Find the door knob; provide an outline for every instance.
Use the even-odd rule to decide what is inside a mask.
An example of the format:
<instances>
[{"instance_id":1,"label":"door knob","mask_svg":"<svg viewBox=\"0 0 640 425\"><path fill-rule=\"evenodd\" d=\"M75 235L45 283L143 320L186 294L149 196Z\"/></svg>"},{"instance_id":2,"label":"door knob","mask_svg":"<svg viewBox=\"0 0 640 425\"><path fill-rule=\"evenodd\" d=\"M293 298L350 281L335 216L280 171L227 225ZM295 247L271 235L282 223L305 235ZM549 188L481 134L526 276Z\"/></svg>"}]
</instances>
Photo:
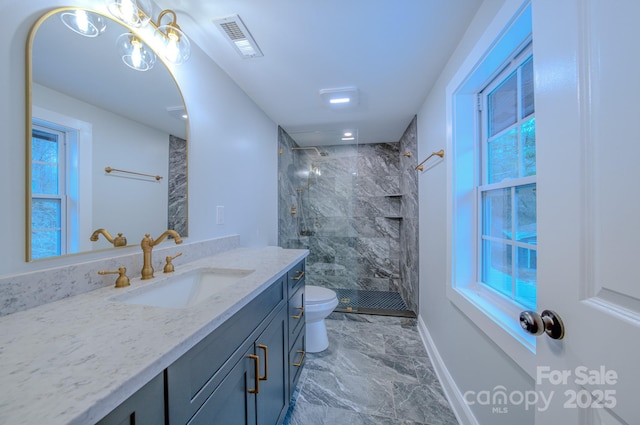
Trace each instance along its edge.
<instances>
[{"instance_id":1,"label":"door knob","mask_svg":"<svg viewBox=\"0 0 640 425\"><path fill-rule=\"evenodd\" d=\"M550 337L554 339L563 339L565 331L563 322L559 315L553 311L549 310L545 310L540 314L534 311L523 311L520 315L520 326L527 332L537 336L545 333Z\"/></svg>"}]
</instances>

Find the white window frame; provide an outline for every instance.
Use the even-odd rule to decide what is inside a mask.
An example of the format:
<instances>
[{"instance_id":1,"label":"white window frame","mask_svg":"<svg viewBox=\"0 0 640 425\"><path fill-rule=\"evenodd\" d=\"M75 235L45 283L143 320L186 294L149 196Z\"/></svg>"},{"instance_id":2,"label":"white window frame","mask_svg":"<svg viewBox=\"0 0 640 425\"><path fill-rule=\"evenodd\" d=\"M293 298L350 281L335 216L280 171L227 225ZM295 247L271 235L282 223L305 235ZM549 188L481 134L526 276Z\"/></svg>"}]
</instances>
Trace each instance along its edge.
<instances>
[{"instance_id":1,"label":"white window frame","mask_svg":"<svg viewBox=\"0 0 640 425\"><path fill-rule=\"evenodd\" d=\"M93 129L91 123L34 105L32 109L32 125L42 125L58 129L70 135L67 142L71 145L67 150L67 159L68 168L72 174L71 179L75 183L67 188L67 216L69 220L74 220L74 225L67 228L72 232L68 239L66 251L61 255L87 251L92 249L91 241L85 236L91 234L93 217L92 198L93 191L92 186L92 176L93 164L92 155ZM52 257L45 257L38 260L31 257L31 244L28 244L27 261L35 261L45 260ZM27 224L30 233L31 223L31 207L29 207L29 220Z\"/></svg>"},{"instance_id":2,"label":"white window frame","mask_svg":"<svg viewBox=\"0 0 640 425\"><path fill-rule=\"evenodd\" d=\"M60 208L59 227L60 235L59 246L58 246L60 256L68 253L68 247L67 243L70 238L70 233L71 223L69 222L67 210L68 200L68 184L69 180L68 175L68 159L67 150L68 140L71 136L69 131L57 127L41 121L34 121L32 128L32 132L36 130L45 133L57 136L57 157L58 183L57 194L31 193L32 206L34 200L55 200L59 201ZM58 230L56 229L38 229L41 230ZM31 213L33 216L33 205ZM33 167L33 160L30 166ZM41 259L47 257L37 257Z\"/></svg>"},{"instance_id":3,"label":"white window frame","mask_svg":"<svg viewBox=\"0 0 640 425\"><path fill-rule=\"evenodd\" d=\"M482 212L483 207L482 200L483 194L494 190L505 189L510 189L512 204L516 199L515 192L518 187L535 184L537 180L536 175L506 179L499 182L489 183L488 168L489 159L488 154L488 142L489 138L488 121L489 110L488 95L498 87L532 57L532 45L530 41L526 46L510 55L506 66L501 67L497 77L487 84L478 95L480 133L479 143L480 155L480 173L477 194L478 222L477 247L479 260L477 266L478 284L484 285L499 296L505 296L487 284L480 281L483 270L482 246L485 240L492 241L492 237L483 235L483 217ZM520 128L523 123L535 117L535 111L525 117L520 116L521 108L521 94L518 90L517 103L517 119L515 123L490 137L498 136L507 132L512 128ZM517 248L533 249L537 251L537 247L514 239L510 242L512 253L512 279L515 279L515 270L517 266ZM516 303L521 310L535 307L529 307L505 297L508 302ZM516 209L512 207L512 227L517 221L515 216ZM517 74L517 86L521 88L520 74ZM522 163L522 151L520 151L519 163ZM519 135L518 143L522 142ZM515 235L515 228L511 232ZM514 285L512 281L512 291Z\"/></svg>"},{"instance_id":4,"label":"white window frame","mask_svg":"<svg viewBox=\"0 0 640 425\"><path fill-rule=\"evenodd\" d=\"M480 254L478 240L480 236L479 195L481 157L478 106L478 93L504 69L532 40L531 6L529 1L515 0L506 0L494 19L452 78L446 89L447 105L447 166L447 251L447 297L461 311L500 348L519 365L529 372L535 369L536 338L522 329L519 323L519 315L523 308L485 285L478 282Z\"/></svg>"}]
</instances>

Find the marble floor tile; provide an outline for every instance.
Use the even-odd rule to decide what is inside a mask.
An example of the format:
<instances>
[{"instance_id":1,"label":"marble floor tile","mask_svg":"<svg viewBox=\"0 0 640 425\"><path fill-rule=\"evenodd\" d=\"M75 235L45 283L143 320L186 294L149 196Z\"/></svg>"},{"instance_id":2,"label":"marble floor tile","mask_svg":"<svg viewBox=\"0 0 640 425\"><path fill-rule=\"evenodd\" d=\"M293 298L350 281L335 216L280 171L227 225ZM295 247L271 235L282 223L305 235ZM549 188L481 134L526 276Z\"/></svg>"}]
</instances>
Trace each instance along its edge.
<instances>
[{"instance_id":1,"label":"marble floor tile","mask_svg":"<svg viewBox=\"0 0 640 425\"><path fill-rule=\"evenodd\" d=\"M445 397L439 390L427 385L417 384L410 384L394 382L394 396L396 412L398 418L417 421L421 423L427 423L431 425L457 425L458 423Z\"/></svg>"},{"instance_id":2,"label":"marble floor tile","mask_svg":"<svg viewBox=\"0 0 640 425\"><path fill-rule=\"evenodd\" d=\"M300 392L297 404L303 402L362 413L394 418L395 414L393 399L393 385L389 382L383 382L373 377L345 375L338 372L329 372L310 369L306 377L305 383Z\"/></svg>"},{"instance_id":3,"label":"marble floor tile","mask_svg":"<svg viewBox=\"0 0 640 425\"><path fill-rule=\"evenodd\" d=\"M309 354L296 391L297 396L285 420L284 425L335 425L339 424L364 425L456 425L457 421L451 410L417 331L415 319L342 313L333 313L326 322L330 341L330 348L320 353Z\"/></svg>"}]
</instances>

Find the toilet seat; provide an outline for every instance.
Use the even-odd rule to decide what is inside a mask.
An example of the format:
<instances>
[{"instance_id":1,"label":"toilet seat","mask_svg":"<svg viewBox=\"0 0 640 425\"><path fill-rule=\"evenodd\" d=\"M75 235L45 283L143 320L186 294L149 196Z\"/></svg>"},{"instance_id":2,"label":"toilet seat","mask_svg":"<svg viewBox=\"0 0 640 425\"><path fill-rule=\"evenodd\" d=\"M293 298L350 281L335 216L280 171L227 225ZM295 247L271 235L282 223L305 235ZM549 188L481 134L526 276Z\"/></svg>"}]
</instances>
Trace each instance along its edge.
<instances>
[{"instance_id":1,"label":"toilet seat","mask_svg":"<svg viewBox=\"0 0 640 425\"><path fill-rule=\"evenodd\" d=\"M327 303L337 298L335 292L329 289L322 287L307 285L305 291L305 300L306 304L310 305L314 305Z\"/></svg>"}]
</instances>

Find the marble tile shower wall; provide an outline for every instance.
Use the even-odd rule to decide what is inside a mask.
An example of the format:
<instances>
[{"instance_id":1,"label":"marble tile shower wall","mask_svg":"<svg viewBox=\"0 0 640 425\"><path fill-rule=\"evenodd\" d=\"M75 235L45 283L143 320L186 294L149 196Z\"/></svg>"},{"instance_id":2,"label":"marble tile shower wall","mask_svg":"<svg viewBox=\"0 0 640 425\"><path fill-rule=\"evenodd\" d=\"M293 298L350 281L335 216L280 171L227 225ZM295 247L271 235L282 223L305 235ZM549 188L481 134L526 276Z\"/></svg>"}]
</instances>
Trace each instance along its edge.
<instances>
[{"instance_id":1,"label":"marble tile shower wall","mask_svg":"<svg viewBox=\"0 0 640 425\"><path fill-rule=\"evenodd\" d=\"M181 235L185 237L188 236L187 219L188 215L187 206L187 141L181 138L171 135L169 143L168 195L168 229L174 229Z\"/></svg>"},{"instance_id":2,"label":"marble tile shower wall","mask_svg":"<svg viewBox=\"0 0 640 425\"><path fill-rule=\"evenodd\" d=\"M404 149L411 149L411 144L415 144L415 119L412 130L408 129L401 143L387 143L320 147L328 155L319 155L313 150L291 150L298 145L281 129L280 135L279 193L280 215L279 237L281 246L291 248L307 248L311 251L307 261L307 283L331 288L364 289L400 292L411 308L417 311L417 241L405 241L406 237L417 237L417 183L403 180L416 177L407 170L412 169L411 163L402 160ZM401 289L411 281L415 280L415 289ZM297 213L293 216L289 209L294 204ZM406 219L410 219L409 230L404 229ZM411 300L405 297L416 297ZM414 191L407 196L409 190Z\"/></svg>"}]
</instances>

